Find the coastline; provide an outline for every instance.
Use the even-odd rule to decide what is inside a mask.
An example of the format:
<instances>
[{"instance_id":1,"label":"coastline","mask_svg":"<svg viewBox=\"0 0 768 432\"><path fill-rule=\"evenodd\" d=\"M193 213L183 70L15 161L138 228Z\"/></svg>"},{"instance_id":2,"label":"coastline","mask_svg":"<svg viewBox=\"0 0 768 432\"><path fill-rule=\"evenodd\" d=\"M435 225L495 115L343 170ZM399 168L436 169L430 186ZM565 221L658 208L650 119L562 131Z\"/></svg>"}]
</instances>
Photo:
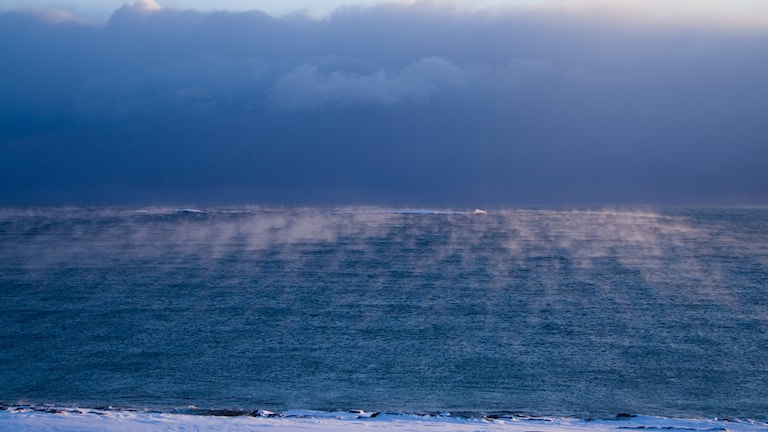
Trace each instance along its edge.
<instances>
[{"instance_id":1,"label":"coastline","mask_svg":"<svg viewBox=\"0 0 768 432\"><path fill-rule=\"evenodd\" d=\"M166 412L123 409L109 409L73 408L39 405L5 405L0 408L0 429L34 431L189 431L252 431L268 429L272 431L399 431L417 432L435 430L448 432L491 431L507 432L539 431L546 432L644 430L733 431L743 432L768 431L768 422L727 419L684 419L625 414L606 419L580 419L560 417L530 417L522 415L488 415L475 417L457 416L446 413L436 415L354 411L327 412L304 410L294 410L278 413L260 410L251 412L220 410L180 412Z\"/></svg>"}]
</instances>

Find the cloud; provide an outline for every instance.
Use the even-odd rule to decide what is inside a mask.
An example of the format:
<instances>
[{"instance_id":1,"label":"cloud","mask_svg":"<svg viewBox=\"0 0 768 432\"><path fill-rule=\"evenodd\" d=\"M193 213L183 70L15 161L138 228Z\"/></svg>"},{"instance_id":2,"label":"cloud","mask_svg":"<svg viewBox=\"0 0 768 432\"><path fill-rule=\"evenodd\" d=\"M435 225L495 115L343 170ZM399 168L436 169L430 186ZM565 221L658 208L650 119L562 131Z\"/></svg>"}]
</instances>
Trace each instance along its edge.
<instances>
[{"instance_id":1,"label":"cloud","mask_svg":"<svg viewBox=\"0 0 768 432\"><path fill-rule=\"evenodd\" d=\"M161 9L159 4L153 0L140 0L125 6L131 9L141 12L147 13L157 11Z\"/></svg>"},{"instance_id":2,"label":"cloud","mask_svg":"<svg viewBox=\"0 0 768 432\"><path fill-rule=\"evenodd\" d=\"M95 112L104 114L113 113L127 113L137 110L168 107L175 107L182 110L209 112L225 106L243 95L260 88L265 66L260 60L248 57L236 58L203 52L194 57L159 63L137 70L119 71L92 77L83 81L76 97L73 101L73 109L85 116Z\"/></svg>"},{"instance_id":3,"label":"cloud","mask_svg":"<svg viewBox=\"0 0 768 432\"><path fill-rule=\"evenodd\" d=\"M87 21L69 12L61 10L52 10L33 8L23 9L21 13L33 18L52 25L68 23L88 25ZM17 12L12 12L11 15L12 15Z\"/></svg>"},{"instance_id":4,"label":"cloud","mask_svg":"<svg viewBox=\"0 0 768 432\"><path fill-rule=\"evenodd\" d=\"M390 105L409 102L426 102L431 95L460 86L466 81L467 72L449 61L434 57L419 60L405 67L396 74L389 74L382 70L367 74L336 70L322 73L316 65L307 64L297 67L279 79L269 90L270 96L278 105L295 109L334 106L377 105Z\"/></svg>"},{"instance_id":5,"label":"cloud","mask_svg":"<svg viewBox=\"0 0 768 432\"><path fill-rule=\"evenodd\" d=\"M461 6L419 2L343 8L322 19L299 14L276 17L257 11L244 12L177 10L146 1L123 6L103 25L89 24L53 11L11 11L0 14L0 56L4 59L0 100L0 202L134 200L347 201L580 203L647 202L767 202L768 176L765 172L768 100L768 33L749 23L748 28L709 25L702 19L668 19L659 16L695 16L695 9L653 8L640 3L582 2L575 9L557 1L540 6L480 10ZM734 20L749 14L736 11L728 15Z\"/></svg>"}]
</instances>

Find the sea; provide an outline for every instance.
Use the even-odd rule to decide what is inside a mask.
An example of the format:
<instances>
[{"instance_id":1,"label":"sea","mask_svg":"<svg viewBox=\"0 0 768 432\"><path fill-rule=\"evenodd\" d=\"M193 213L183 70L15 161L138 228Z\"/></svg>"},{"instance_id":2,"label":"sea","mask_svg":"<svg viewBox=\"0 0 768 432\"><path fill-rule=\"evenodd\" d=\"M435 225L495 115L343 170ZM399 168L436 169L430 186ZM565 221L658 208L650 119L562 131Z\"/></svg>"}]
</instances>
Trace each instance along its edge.
<instances>
[{"instance_id":1,"label":"sea","mask_svg":"<svg viewBox=\"0 0 768 432\"><path fill-rule=\"evenodd\" d=\"M533 207L529 208L315 207L261 206L193 207L156 206L150 207L0 207L0 429L67 430L67 421L80 421L71 431L110 417L119 431L137 423L174 431L215 421L209 430L226 430L229 421L273 421L284 429L356 430L353 423L432 430L427 420L447 422L454 430L481 425L511 430L530 419L537 430L608 424L607 428L661 428L693 430L768 430L768 207ZM240 422L230 430L247 430Z\"/></svg>"}]
</instances>

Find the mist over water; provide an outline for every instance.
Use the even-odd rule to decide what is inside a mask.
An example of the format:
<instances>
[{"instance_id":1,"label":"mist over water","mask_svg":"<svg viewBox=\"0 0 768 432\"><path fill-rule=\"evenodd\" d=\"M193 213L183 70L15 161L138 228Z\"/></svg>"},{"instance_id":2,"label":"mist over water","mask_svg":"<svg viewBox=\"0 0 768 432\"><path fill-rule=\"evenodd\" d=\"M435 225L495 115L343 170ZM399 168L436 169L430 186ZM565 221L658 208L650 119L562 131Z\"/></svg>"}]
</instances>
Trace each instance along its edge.
<instances>
[{"instance_id":1,"label":"mist over water","mask_svg":"<svg viewBox=\"0 0 768 432\"><path fill-rule=\"evenodd\" d=\"M768 365L764 360L768 337L768 211L764 209L498 209L477 215L466 209L300 208L243 207L207 209L143 208L5 208L0 215L0 401L159 408L190 407L285 410L293 408L476 412L509 411L540 415L608 416L623 412L668 416L768 418Z\"/></svg>"}]
</instances>

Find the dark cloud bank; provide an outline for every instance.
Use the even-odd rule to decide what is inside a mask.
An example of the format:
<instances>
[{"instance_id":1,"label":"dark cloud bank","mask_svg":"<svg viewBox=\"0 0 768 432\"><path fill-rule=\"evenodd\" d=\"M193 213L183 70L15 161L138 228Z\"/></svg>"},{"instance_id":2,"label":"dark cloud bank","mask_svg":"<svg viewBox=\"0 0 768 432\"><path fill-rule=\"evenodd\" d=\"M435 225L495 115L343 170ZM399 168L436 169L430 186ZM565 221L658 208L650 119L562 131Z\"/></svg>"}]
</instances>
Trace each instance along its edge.
<instances>
[{"instance_id":1,"label":"dark cloud bank","mask_svg":"<svg viewBox=\"0 0 768 432\"><path fill-rule=\"evenodd\" d=\"M152 11L148 2L119 9L105 25L94 25L51 11L13 11L0 14L0 203L112 203L116 202L289 203L603 204L607 203L768 204L768 33L683 23L669 25L552 11L465 12L424 4L342 9L322 21L299 15L276 18L259 12L234 13L160 9Z\"/></svg>"}]
</instances>

